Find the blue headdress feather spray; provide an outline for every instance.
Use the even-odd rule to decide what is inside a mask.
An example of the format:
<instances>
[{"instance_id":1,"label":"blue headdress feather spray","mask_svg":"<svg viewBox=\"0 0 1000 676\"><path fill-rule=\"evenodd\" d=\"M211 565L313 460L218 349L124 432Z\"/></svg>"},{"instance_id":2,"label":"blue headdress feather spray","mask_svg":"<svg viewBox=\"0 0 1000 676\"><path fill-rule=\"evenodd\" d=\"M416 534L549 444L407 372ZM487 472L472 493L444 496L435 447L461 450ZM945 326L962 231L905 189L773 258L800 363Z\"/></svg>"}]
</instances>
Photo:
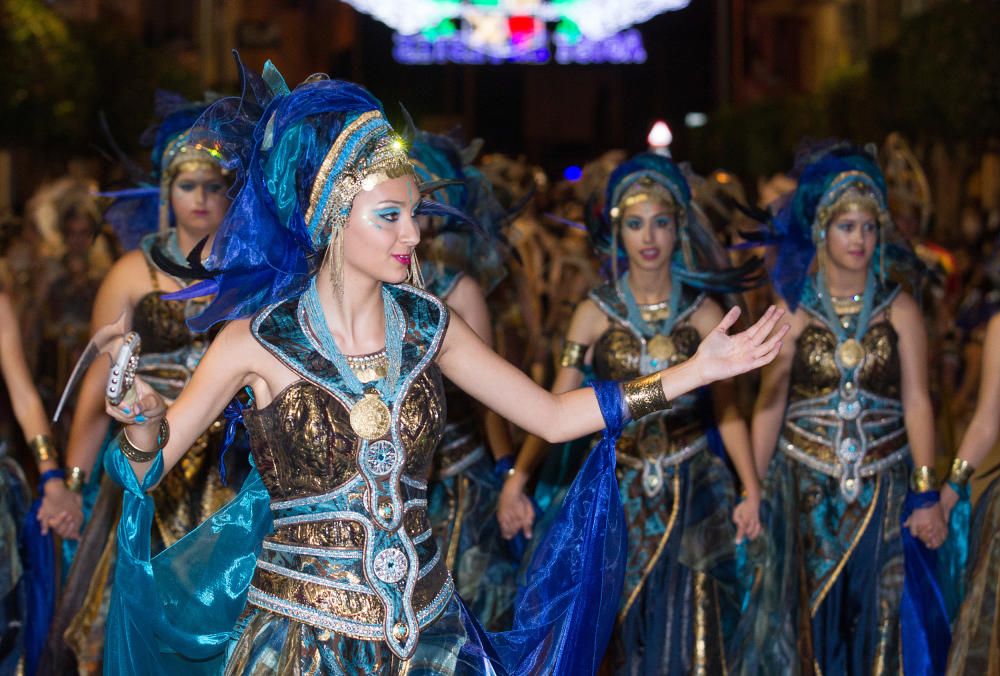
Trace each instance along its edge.
<instances>
[{"instance_id":1,"label":"blue headdress feather spray","mask_svg":"<svg viewBox=\"0 0 1000 676\"><path fill-rule=\"evenodd\" d=\"M161 182L165 155L177 140L190 129L207 108L207 103L191 102L176 93L158 89L155 95L154 111L158 121L145 130L140 140L141 145L151 146L151 171L145 176L137 175L132 163L124 157L120 160L133 176L137 185L124 189L99 192L98 196L114 199L111 205L105 212L105 219L112 228L124 250L136 249L146 235L157 232L160 226L160 214ZM113 148L120 154L114 141L110 139Z\"/></svg>"}]
</instances>

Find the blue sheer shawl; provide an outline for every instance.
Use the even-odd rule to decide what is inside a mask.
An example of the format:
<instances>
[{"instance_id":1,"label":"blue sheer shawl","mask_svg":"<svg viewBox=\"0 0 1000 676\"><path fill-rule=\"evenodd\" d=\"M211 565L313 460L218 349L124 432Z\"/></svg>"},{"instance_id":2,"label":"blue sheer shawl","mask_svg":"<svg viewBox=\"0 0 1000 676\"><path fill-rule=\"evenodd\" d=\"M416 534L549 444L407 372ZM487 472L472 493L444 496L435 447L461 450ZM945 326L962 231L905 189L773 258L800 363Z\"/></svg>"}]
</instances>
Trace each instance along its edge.
<instances>
[{"instance_id":1,"label":"blue sheer shawl","mask_svg":"<svg viewBox=\"0 0 1000 676\"><path fill-rule=\"evenodd\" d=\"M150 534L155 506L148 492L163 474L162 454L155 459L143 481L138 481L125 457L115 449L105 458L105 469L125 490L122 515L117 532L118 556L108 621L104 660L105 674L208 674L221 672L235 622L243 609L263 538L271 531L270 497L255 467L235 499L192 532L155 557L150 558ZM570 488L558 516L535 551L526 584L518 592L512 631L487 634L463 606L463 617L469 640L463 648L463 661L481 664L485 673L516 674L584 674L596 672L611 634L623 585L627 534L615 474L615 443L624 423L619 384L599 381L593 385L606 425L601 442L590 454Z\"/></svg>"}]
</instances>

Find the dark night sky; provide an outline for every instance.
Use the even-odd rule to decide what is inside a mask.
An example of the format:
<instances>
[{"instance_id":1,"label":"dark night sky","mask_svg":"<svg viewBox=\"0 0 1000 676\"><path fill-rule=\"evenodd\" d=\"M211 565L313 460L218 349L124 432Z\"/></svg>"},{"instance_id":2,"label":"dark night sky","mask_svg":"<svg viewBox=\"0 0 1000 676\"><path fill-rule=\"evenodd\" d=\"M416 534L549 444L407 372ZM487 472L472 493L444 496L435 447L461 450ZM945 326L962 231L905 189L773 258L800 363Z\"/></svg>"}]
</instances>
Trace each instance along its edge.
<instances>
[{"instance_id":1,"label":"dark night sky","mask_svg":"<svg viewBox=\"0 0 1000 676\"><path fill-rule=\"evenodd\" d=\"M422 126L429 118L462 120L467 95L471 94L471 134L486 139L486 151L527 152L532 160L552 168L589 160L609 147L624 146L631 151L642 149L649 125L659 117L666 117L674 129L678 144L683 149L683 116L689 111L711 111L715 106L713 71L715 0L693 0L686 9L663 14L640 26L649 60L645 64L617 66L517 65L483 66L404 66L393 61L391 29L366 15L358 22L362 48L358 62L331 64L332 71L346 77L357 76L383 100L390 117L397 117L396 101L403 102ZM577 115L584 115L577 137L549 142L545 127ZM557 118L540 125L528 119L542 104L544 116Z\"/></svg>"}]
</instances>

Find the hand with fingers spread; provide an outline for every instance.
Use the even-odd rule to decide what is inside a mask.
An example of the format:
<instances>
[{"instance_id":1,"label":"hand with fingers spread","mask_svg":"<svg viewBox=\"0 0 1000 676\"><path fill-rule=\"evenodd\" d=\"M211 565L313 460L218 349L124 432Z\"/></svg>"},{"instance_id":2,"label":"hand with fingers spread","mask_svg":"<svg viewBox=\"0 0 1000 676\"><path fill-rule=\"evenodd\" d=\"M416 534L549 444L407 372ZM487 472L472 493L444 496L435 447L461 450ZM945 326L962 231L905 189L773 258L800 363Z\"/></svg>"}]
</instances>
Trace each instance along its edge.
<instances>
[{"instance_id":1,"label":"hand with fingers spread","mask_svg":"<svg viewBox=\"0 0 1000 676\"><path fill-rule=\"evenodd\" d=\"M782 339L790 328L786 323L776 330L774 329L785 312L772 305L760 320L748 329L735 335L728 335L727 331L735 324L741 313L739 308L733 307L714 330L702 340L694 358L704 382L709 383L734 377L769 364L779 353Z\"/></svg>"}]
</instances>

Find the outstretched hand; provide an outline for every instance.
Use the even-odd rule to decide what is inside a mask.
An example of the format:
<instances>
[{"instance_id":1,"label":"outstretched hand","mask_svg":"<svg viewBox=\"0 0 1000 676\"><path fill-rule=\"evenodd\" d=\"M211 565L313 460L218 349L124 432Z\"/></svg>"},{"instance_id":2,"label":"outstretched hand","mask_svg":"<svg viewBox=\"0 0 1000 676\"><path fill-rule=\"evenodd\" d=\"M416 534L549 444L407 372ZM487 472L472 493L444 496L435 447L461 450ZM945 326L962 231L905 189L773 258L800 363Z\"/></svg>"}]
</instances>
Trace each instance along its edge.
<instances>
[{"instance_id":1,"label":"outstretched hand","mask_svg":"<svg viewBox=\"0 0 1000 676\"><path fill-rule=\"evenodd\" d=\"M732 308L721 321L701 342L694 359L705 384L727 379L767 365L776 358L781 348L781 340L790 328L787 323L774 330L785 311L772 305L758 322L743 332L733 335L727 333L742 313L738 307Z\"/></svg>"}]
</instances>

